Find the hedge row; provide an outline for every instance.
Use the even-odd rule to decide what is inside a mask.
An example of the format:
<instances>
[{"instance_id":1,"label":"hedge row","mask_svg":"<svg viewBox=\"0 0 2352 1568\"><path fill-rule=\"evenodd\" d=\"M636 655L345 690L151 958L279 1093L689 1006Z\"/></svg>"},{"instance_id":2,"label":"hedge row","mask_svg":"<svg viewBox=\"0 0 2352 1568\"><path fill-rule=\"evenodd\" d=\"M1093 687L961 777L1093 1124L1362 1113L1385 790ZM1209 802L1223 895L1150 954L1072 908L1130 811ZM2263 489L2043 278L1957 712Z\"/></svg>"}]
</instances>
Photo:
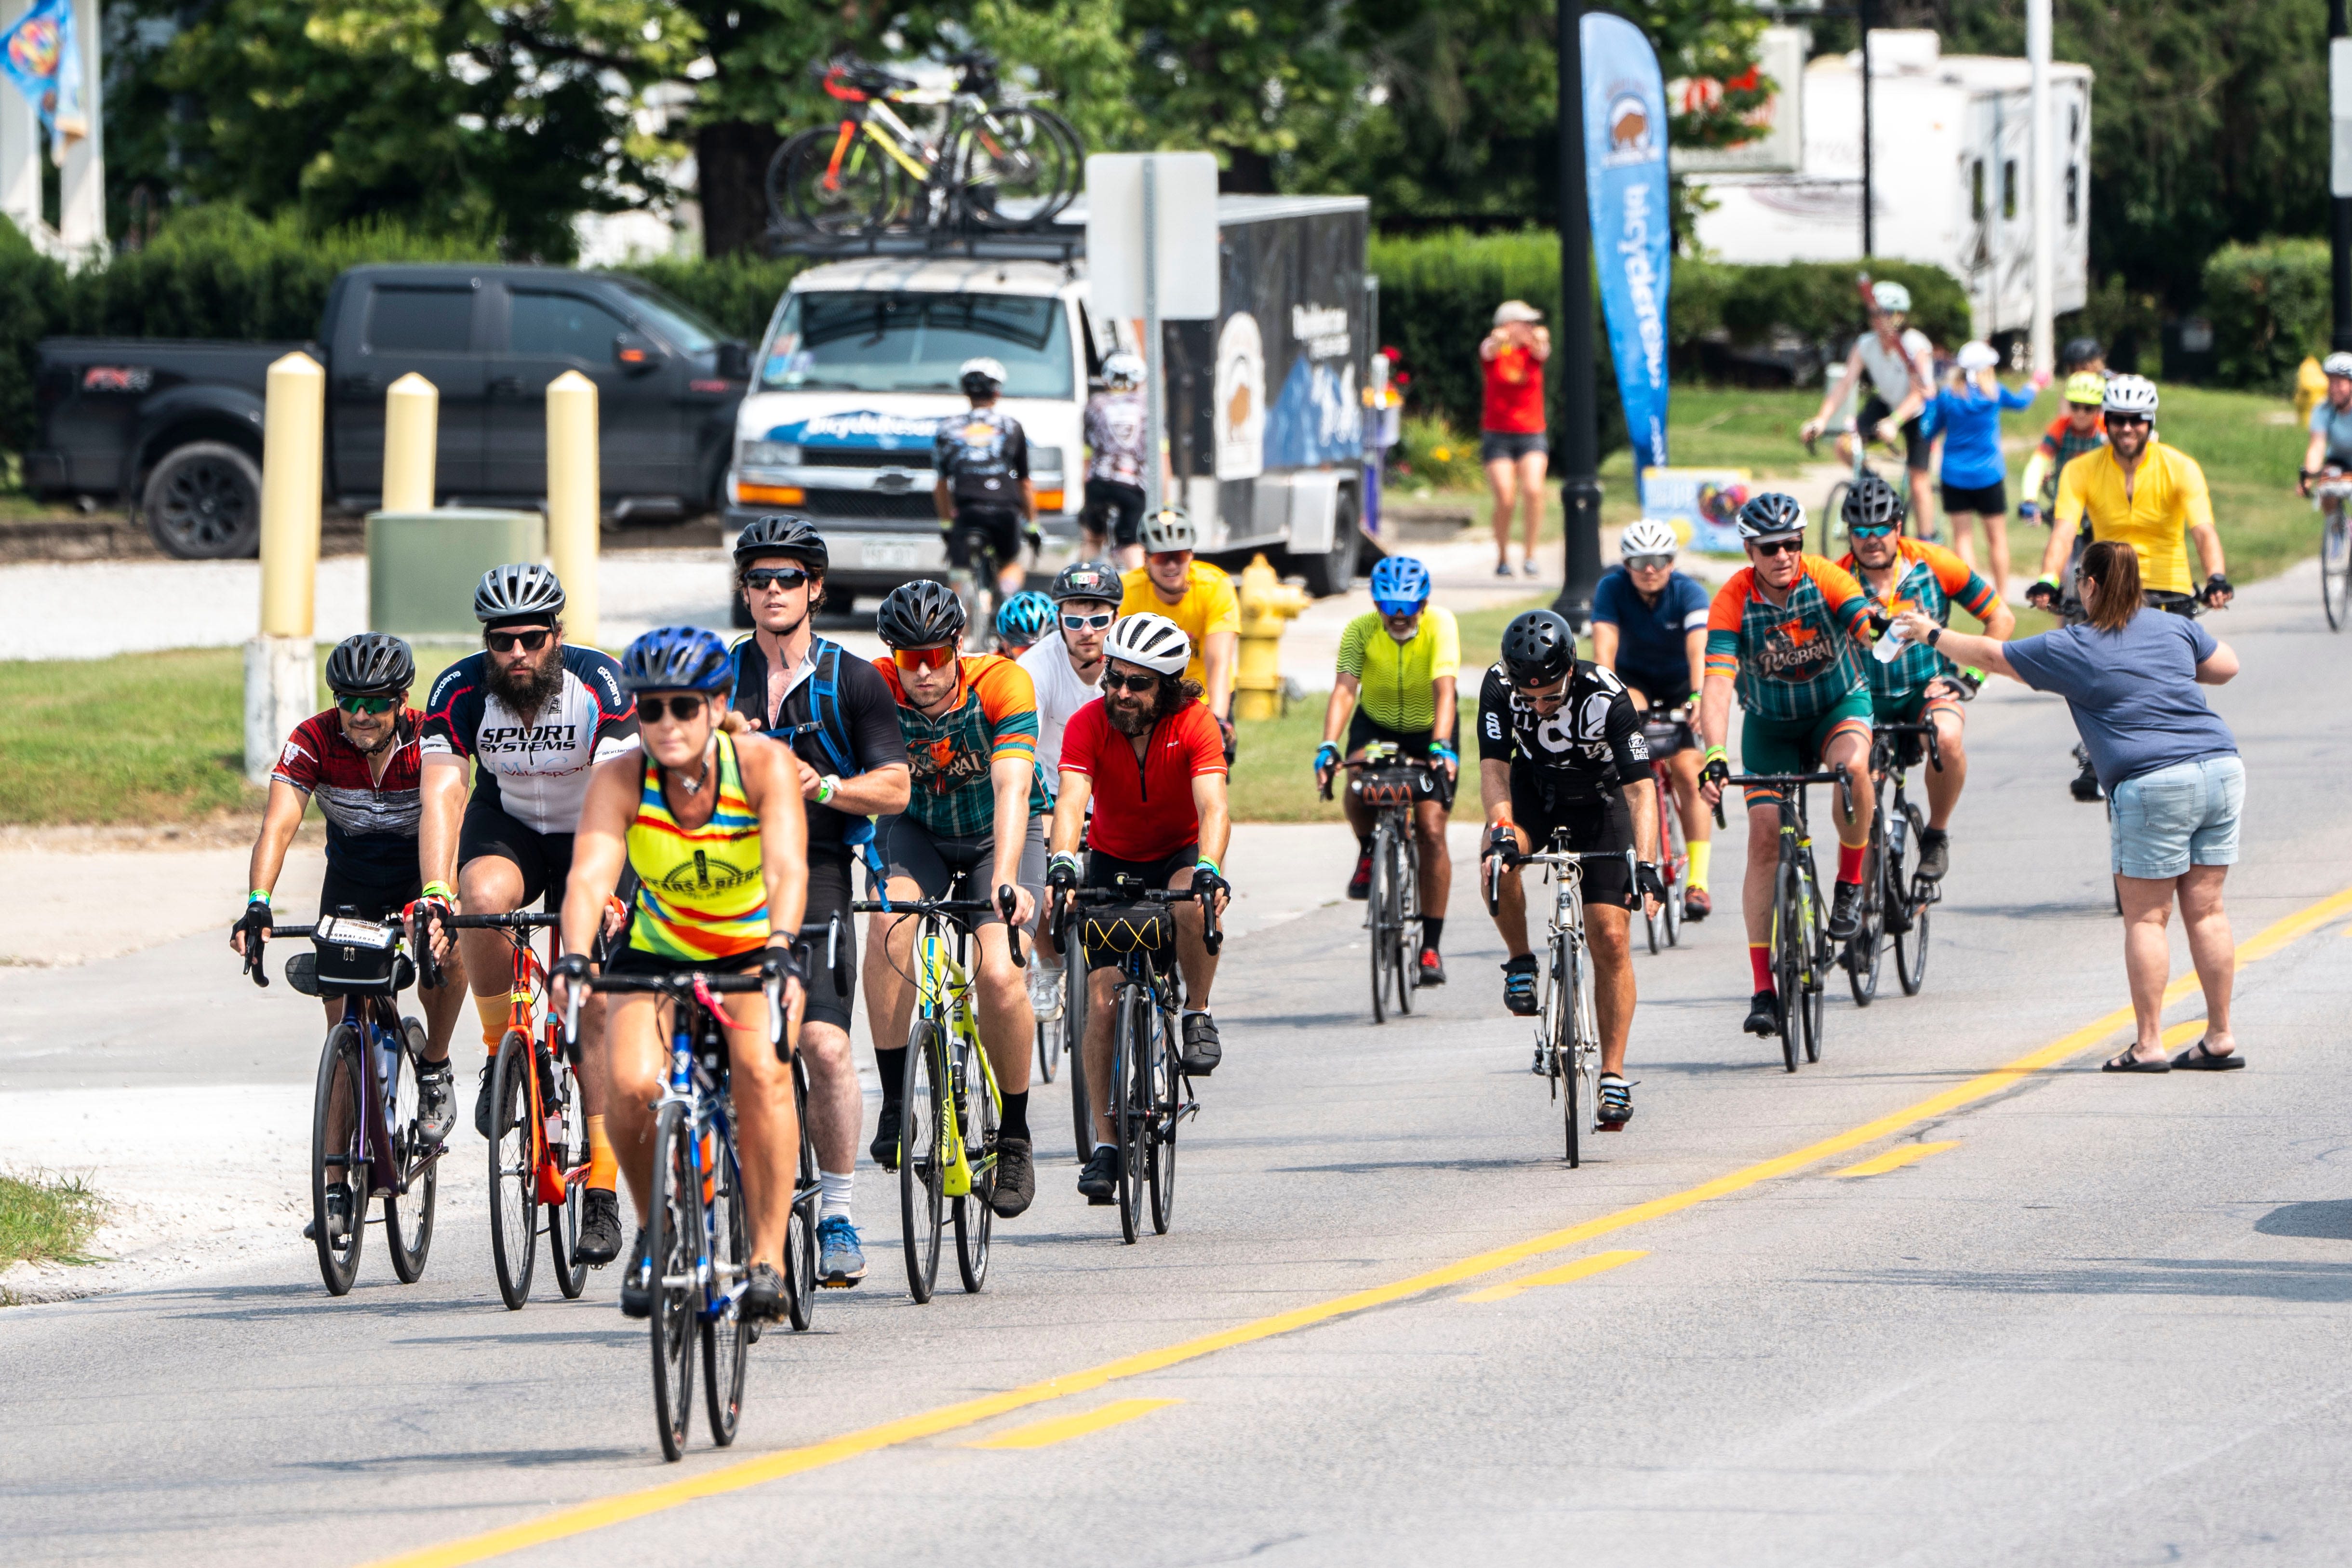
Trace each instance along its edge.
<instances>
[{"instance_id":1,"label":"hedge row","mask_svg":"<svg viewBox=\"0 0 2352 1568\"><path fill-rule=\"evenodd\" d=\"M2215 377L2223 384L2282 391L2291 388L2296 368L2305 356L2326 354L2332 333L2331 267L2328 243L2318 239L2273 238L2249 245L2231 244L2212 254L2203 273L2207 314L2214 330Z\"/></svg>"}]
</instances>

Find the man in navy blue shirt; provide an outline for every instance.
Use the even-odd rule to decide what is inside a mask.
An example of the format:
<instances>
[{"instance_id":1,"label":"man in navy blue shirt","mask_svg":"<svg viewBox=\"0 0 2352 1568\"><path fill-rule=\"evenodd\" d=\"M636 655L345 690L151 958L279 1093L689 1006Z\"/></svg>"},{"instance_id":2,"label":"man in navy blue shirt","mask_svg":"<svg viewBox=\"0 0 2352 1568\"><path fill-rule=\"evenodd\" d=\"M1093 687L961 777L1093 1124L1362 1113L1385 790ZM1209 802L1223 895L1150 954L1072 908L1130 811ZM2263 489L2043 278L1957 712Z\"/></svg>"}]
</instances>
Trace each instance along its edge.
<instances>
[{"instance_id":1,"label":"man in navy blue shirt","mask_svg":"<svg viewBox=\"0 0 2352 1568\"><path fill-rule=\"evenodd\" d=\"M1698 799L1700 752L1690 731L1688 711L1702 683L1710 594L1696 579L1674 570L1680 537L1670 523L1644 518L1628 526L1620 539L1621 565L1605 574L1595 590L1592 609L1593 661L1617 674L1643 710L1652 756L1666 760L1689 856L1684 918L1697 921L1712 911L1707 885L1712 847L1710 816Z\"/></svg>"}]
</instances>

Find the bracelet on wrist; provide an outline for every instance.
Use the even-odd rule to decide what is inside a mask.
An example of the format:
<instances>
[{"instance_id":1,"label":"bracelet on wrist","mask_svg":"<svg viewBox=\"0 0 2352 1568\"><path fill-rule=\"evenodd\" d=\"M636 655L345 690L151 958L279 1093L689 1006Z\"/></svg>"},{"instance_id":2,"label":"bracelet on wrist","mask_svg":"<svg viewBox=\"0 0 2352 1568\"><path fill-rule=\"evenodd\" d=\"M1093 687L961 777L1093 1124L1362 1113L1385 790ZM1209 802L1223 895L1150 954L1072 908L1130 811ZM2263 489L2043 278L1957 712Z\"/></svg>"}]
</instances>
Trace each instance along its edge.
<instances>
[{"instance_id":1,"label":"bracelet on wrist","mask_svg":"<svg viewBox=\"0 0 2352 1568\"><path fill-rule=\"evenodd\" d=\"M1216 862L1209 858L1203 857L1196 859L1195 870L1203 870L1213 876L1222 876L1221 870Z\"/></svg>"},{"instance_id":2,"label":"bracelet on wrist","mask_svg":"<svg viewBox=\"0 0 2352 1568\"><path fill-rule=\"evenodd\" d=\"M1709 762L1726 758L1726 748L1720 745L1710 745L1706 748L1703 756L1703 762Z\"/></svg>"},{"instance_id":3,"label":"bracelet on wrist","mask_svg":"<svg viewBox=\"0 0 2352 1568\"><path fill-rule=\"evenodd\" d=\"M273 904L273 896L270 890L266 889L253 889L248 895L248 903L257 902L266 905Z\"/></svg>"},{"instance_id":4,"label":"bracelet on wrist","mask_svg":"<svg viewBox=\"0 0 2352 1568\"><path fill-rule=\"evenodd\" d=\"M453 897L452 890L446 883L436 880L425 884L419 897L448 899Z\"/></svg>"}]
</instances>

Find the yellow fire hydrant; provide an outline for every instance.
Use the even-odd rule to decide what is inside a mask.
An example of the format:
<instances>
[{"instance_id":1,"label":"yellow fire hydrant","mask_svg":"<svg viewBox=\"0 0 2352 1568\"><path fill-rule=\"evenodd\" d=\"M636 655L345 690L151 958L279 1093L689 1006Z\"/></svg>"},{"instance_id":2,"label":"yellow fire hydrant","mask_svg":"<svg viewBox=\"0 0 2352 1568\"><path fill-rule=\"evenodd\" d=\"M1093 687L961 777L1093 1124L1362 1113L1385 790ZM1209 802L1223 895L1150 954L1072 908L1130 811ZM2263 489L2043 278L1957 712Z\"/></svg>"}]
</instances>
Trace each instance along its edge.
<instances>
[{"instance_id":1,"label":"yellow fire hydrant","mask_svg":"<svg viewBox=\"0 0 2352 1568\"><path fill-rule=\"evenodd\" d=\"M2311 412L2327 395L2327 379L2315 357L2306 356L2298 368L2294 406L2297 428L2307 426Z\"/></svg>"},{"instance_id":2,"label":"yellow fire hydrant","mask_svg":"<svg viewBox=\"0 0 2352 1568\"><path fill-rule=\"evenodd\" d=\"M1235 720L1263 721L1279 717L1282 710L1282 680L1279 668L1279 644L1288 621L1303 613L1311 600L1302 588L1283 584L1265 555L1259 552L1241 575L1239 595L1242 619L1233 715Z\"/></svg>"}]
</instances>

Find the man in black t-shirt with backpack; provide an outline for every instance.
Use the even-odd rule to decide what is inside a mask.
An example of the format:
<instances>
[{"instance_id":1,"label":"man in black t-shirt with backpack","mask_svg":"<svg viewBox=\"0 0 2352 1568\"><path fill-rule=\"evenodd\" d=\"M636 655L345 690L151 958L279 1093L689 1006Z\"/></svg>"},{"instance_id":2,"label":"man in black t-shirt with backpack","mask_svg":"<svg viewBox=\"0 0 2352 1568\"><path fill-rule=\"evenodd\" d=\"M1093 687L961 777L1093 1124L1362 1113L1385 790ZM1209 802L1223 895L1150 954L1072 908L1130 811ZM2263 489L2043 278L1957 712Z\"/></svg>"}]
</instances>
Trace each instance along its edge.
<instances>
[{"instance_id":1,"label":"man in black t-shirt with backpack","mask_svg":"<svg viewBox=\"0 0 2352 1568\"><path fill-rule=\"evenodd\" d=\"M1026 582L1021 558L1024 542L1035 540L1036 506L1025 433L1017 419L995 407L1007 376L1003 365L992 357L968 360L960 370L960 383L972 407L965 414L944 418L934 439L935 506L948 536L950 560L956 568L972 570L964 535L975 530L988 538L997 559L999 598L1019 593Z\"/></svg>"}]
</instances>

